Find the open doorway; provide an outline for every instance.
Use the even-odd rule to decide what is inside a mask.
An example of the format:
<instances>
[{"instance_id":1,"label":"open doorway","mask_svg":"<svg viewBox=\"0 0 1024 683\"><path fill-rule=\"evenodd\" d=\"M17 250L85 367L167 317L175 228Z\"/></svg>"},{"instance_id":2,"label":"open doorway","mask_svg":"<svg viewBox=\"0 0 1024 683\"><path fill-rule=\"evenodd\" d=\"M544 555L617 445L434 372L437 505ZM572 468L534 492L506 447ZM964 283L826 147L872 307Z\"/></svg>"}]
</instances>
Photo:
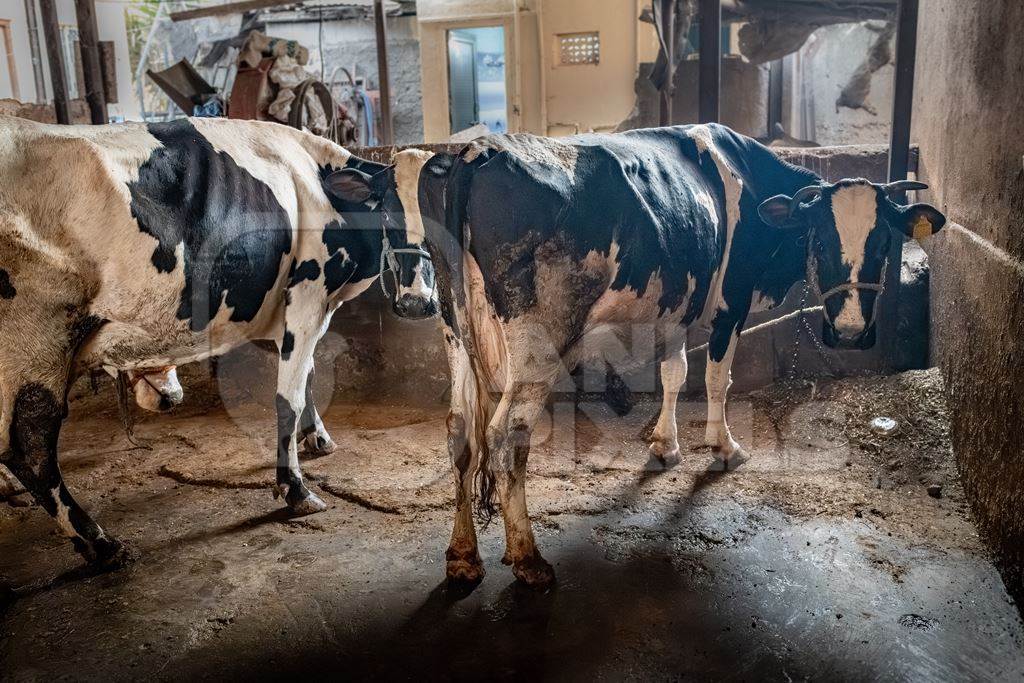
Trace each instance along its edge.
<instances>
[{"instance_id":1,"label":"open doorway","mask_svg":"<svg viewBox=\"0 0 1024 683\"><path fill-rule=\"evenodd\" d=\"M448 32L449 115L452 135L478 124L484 124L492 132L507 133L508 123L505 72L505 44L504 27L488 27L452 29Z\"/></svg>"}]
</instances>

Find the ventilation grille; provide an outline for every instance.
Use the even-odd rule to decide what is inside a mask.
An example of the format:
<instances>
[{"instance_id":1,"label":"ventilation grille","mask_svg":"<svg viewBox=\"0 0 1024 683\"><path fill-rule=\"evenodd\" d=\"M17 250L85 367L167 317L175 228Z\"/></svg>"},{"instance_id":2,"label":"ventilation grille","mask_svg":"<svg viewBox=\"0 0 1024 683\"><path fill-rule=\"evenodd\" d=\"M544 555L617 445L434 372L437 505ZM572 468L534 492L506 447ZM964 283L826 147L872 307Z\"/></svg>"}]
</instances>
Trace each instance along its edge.
<instances>
[{"instance_id":1,"label":"ventilation grille","mask_svg":"<svg viewBox=\"0 0 1024 683\"><path fill-rule=\"evenodd\" d=\"M598 64L600 60L600 47L599 32L592 32L556 34L559 63L566 66L571 65Z\"/></svg>"}]
</instances>

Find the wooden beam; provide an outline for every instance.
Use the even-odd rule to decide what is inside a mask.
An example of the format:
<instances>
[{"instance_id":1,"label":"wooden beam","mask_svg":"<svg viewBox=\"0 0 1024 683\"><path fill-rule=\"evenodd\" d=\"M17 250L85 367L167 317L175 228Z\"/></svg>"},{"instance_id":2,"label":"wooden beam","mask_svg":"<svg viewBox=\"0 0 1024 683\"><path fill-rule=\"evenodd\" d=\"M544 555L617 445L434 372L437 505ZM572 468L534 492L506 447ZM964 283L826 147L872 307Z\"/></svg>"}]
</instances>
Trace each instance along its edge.
<instances>
[{"instance_id":1,"label":"wooden beam","mask_svg":"<svg viewBox=\"0 0 1024 683\"><path fill-rule=\"evenodd\" d=\"M915 65L916 61L916 43L918 12L918 0L900 0L897 11L896 54L888 175L889 182L906 179L910 160L910 137ZM898 310L903 243L903 239L893 239L885 273L885 289L878 324L882 333L884 346L889 360L896 358L895 350L900 341L897 337ZM906 203L906 194L891 197L898 203Z\"/></svg>"},{"instance_id":2,"label":"wooden beam","mask_svg":"<svg viewBox=\"0 0 1024 683\"><path fill-rule=\"evenodd\" d=\"M675 33L674 29L675 17L675 0L654 0L655 4L660 2L660 10L657 17L659 21L666 61L665 80L660 92L660 100L659 121L661 126L670 126L673 122L673 109L674 79L675 75L674 60Z\"/></svg>"},{"instance_id":3,"label":"wooden beam","mask_svg":"<svg viewBox=\"0 0 1024 683\"><path fill-rule=\"evenodd\" d=\"M170 13L171 20L175 22L201 18L241 13L280 6L299 4L302 0L241 0L241 1Z\"/></svg>"},{"instance_id":4,"label":"wooden beam","mask_svg":"<svg viewBox=\"0 0 1024 683\"><path fill-rule=\"evenodd\" d=\"M79 42L82 62L85 97L90 113L91 123L100 125L108 123L108 117L100 58L99 43L94 0L75 0L76 15L78 24Z\"/></svg>"},{"instance_id":5,"label":"wooden beam","mask_svg":"<svg viewBox=\"0 0 1024 683\"><path fill-rule=\"evenodd\" d=\"M10 20L0 20L0 36L2 36L6 54L8 72L13 99L21 101L19 82L18 79L13 46L13 40L10 28Z\"/></svg>"},{"instance_id":6,"label":"wooden beam","mask_svg":"<svg viewBox=\"0 0 1024 683\"><path fill-rule=\"evenodd\" d=\"M53 100L57 123L62 124L70 124L71 120L65 63L56 6L56 0L40 0L41 17L53 91Z\"/></svg>"},{"instance_id":7,"label":"wooden beam","mask_svg":"<svg viewBox=\"0 0 1024 683\"><path fill-rule=\"evenodd\" d=\"M720 118L720 80L721 58L721 0L699 0L699 14L700 18L699 39L698 116L700 123L718 122Z\"/></svg>"},{"instance_id":8,"label":"wooden beam","mask_svg":"<svg viewBox=\"0 0 1024 683\"><path fill-rule=\"evenodd\" d=\"M383 0L374 0L374 19L375 23L378 71L378 85L380 94L381 116L381 136L380 145L390 145L394 144L392 116L390 94L391 96L387 53L385 16L383 6Z\"/></svg>"}]
</instances>

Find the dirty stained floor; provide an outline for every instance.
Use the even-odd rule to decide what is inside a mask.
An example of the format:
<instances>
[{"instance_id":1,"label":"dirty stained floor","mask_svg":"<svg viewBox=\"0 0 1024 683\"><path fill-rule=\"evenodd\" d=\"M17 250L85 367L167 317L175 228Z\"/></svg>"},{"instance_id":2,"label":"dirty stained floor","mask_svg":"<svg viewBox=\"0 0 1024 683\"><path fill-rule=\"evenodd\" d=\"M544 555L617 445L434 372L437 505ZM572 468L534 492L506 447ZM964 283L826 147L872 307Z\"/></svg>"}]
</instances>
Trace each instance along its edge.
<instances>
[{"instance_id":1,"label":"dirty stained floor","mask_svg":"<svg viewBox=\"0 0 1024 683\"><path fill-rule=\"evenodd\" d=\"M193 401L174 415L146 417L135 429L148 448L133 448L121 430L109 388L93 396L79 386L61 442L66 479L99 522L138 549L140 559L127 570L89 577L47 516L21 494L0 503L0 677L1 680L274 679L309 674L334 678L453 679L525 676L575 680L642 678L893 680L1013 679L1024 676L1024 627L971 523L951 457L939 376L932 370L889 377L782 386L730 400L733 430L750 455L736 471L723 472L708 450L693 448L703 433L703 404L680 403L681 461L666 471L649 462L643 438L659 406L643 401L622 419L598 402L562 397L538 428L527 490L541 549L557 570L558 584L543 593L519 586L503 565L500 521L481 533L487 576L476 589L449 588L443 578L452 497L443 438L444 407L413 408L400 401L331 405L324 418L340 449L331 456L304 461L305 472L332 508L310 518L288 519L271 497L273 416L269 400ZM878 414L898 419L896 435L874 435L867 425Z\"/></svg>"}]
</instances>

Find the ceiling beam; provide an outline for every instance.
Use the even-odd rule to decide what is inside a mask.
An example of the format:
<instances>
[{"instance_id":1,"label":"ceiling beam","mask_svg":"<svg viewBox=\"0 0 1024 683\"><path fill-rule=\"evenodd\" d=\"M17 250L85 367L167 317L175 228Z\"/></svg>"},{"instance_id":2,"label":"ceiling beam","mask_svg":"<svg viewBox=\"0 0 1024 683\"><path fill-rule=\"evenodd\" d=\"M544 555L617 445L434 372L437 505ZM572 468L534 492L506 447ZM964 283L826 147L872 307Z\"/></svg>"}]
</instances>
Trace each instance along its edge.
<instances>
[{"instance_id":1,"label":"ceiling beam","mask_svg":"<svg viewBox=\"0 0 1024 683\"><path fill-rule=\"evenodd\" d=\"M176 22L201 18L226 15L281 6L301 4L301 0L241 0L241 1L170 13L171 20Z\"/></svg>"}]
</instances>

